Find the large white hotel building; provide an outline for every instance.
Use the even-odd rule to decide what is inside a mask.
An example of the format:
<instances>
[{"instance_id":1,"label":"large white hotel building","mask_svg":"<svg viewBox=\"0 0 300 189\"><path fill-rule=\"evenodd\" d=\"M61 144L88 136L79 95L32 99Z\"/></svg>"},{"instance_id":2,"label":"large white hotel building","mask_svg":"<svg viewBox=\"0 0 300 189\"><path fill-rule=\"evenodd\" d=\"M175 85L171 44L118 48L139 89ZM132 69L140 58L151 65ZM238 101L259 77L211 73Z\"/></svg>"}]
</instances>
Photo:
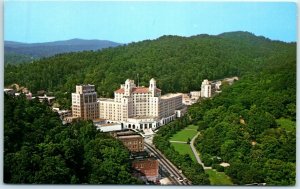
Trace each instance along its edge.
<instances>
[{"instance_id":1,"label":"large white hotel building","mask_svg":"<svg viewBox=\"0 0 300 189\"><path fill-rule=\"evenodd\" d=\"M109 122L120 122L122 127L122 128L137 129L143 130L144 129L154 129L169 122L173 120L177 117L181 117L186 109L182 103L182 94L171 94L161 95L161 90L157 88L156 81L152 78L149 83L149 87L144 87L136 86L133 80L126 79L125 84L122 84L120 88L114 92L114 99L102 98L99 99L99 106L100 118L106 119Z\"/></svg>"},{"instance_id":2,"label":"large white hotel building","mask_svg":"<svg viewBox=\"0 0 300 189\"><path fill-rule=\"evenodd\" d=\"M94 98L95 92L93 85L82 85L76 86L76 93L72 93L72 111L74 117L80 117L86 119L93 119L100 118L105 120L105 123L119 123L122 129L137 129L141 130L148 129L154 129L171 121L181 116L185 113L186 109L182 102L182 94L171 94L161 95L161 90L157 88L156 81L152 78L149 83L149 87L144 87L136 86L133 80L126 79L125 84L122 84L120 88L114 92L114 99L106 98L98 98L97 103ZM99 111L94 109L99 107Z\"/></svg>"}]
</instances>

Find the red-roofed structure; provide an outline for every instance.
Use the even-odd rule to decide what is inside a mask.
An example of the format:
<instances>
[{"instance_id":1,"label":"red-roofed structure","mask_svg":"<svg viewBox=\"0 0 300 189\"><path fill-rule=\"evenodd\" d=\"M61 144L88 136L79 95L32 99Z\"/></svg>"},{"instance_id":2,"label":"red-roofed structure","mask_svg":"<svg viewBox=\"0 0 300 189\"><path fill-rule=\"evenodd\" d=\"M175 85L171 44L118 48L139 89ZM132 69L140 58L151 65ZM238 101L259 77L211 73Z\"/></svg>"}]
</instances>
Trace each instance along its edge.
<instances>
[{"instance_id":1,"label":"red-roofed structure","mask_svg":"<svg viewBox=\"0 0 300 189\"><path fill-rule=\"evenodd\" d=\"M137 87L132 89L132 93L148 93L149 92L149 88L143 87Z\"/></svg>"},{"instance_id":2,"label":"red-roofed structure","mask_svg":"<svg viewBox=\"0 0 300 189\"><path fill-rule=\"evenodd\" d=\"M115 91L117 93L124 93L124 89L121 88Z\"/></svg>"}]
</instances>

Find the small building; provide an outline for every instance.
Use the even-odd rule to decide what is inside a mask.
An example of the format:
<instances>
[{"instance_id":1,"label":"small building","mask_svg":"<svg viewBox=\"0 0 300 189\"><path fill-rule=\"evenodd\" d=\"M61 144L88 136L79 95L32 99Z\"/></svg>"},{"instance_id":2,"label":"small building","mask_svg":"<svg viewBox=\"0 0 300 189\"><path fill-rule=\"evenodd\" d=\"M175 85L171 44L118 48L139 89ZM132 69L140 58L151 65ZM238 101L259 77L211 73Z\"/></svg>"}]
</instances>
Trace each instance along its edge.
<instances>
[{"instance_id":1,"label":"small building","mask_svg":"<svg viewBox=\"0 0 300 189\"><path fill-rule=\"evenodd\" d=\"M219 91L221 88L222 82L220 81L218 81L214 83L215 89L217 91Z\"/></svg>"},{"instance_id":2,"label":"small building","mask_svg":"<svg viewBox=\"0 0 300 189\"><path fill-rule=\"evenodd\" d=\"M58 113L60 117L61 120L65 119L64 118L72 115L71 110L59 110Z\"/></svg>"},{"instance_id":3,"label":"small building","mask_svg":"<svg viewBox=\"0 0 300 189\"><path fill-rule=\"evenodd\" d=\"M129 135L117 136L117 140L118 139L132 152L139 152L144 151L144 140L142 136L138 134L132 134L134 135Z\"/></svg>"},{"instance_id":4,"label":"small building","mask_svg":"<svg viewBox=\"0 0 300 189\"><path fill-rule=\"evenodd\" d=\"M137 159L133 160L132 165L132 167L141 173L141 177L145 177L147 180L152 181L156 181L159 175L158 170L159 172L159 163L157 159L153 158L147 158L145 159Z\"/></svg>"},{"instance_id":5,"label":"small building","mask_svg":"<svg viewBox=\"0 0 300 189\"><path fill-rule=\"evenodd\" d=\"M195 101L197 101L201 96L201 91L191 91L190 94L191 97L190 98Z\"/></svg>"},{"instance_id":6,"label":"small building","mask_svg":"<svg viewBox=\"0 0 300 189\"><path fill-rule=\"evenodd\" d=\"M80 119L81 118L70 116L66 116L68 117L63 118L63 124L70 123L71 123Z\"/></svg>"},{"instance_id":7,"label":"small building","mask_svg":"<svg viewBox=\"0 0 300 189\"><path fill-rule=\"evenodd\" d=\"M15 94L15 90L14 89L6 88L5 87L4 92L9 95L14 95Z\"/></svg>"},{"instance_id":8,"label":"small building","mask_svg":"<svg viewBox=\"0 0 300 189\"><path fill-rule=\"evenodd\" d=\"M176 110L175 111L176 118L178 118L182 117L186 114L187 110L187 107L183 107L182 109Z\"/></svg>"},{"instance_id":9,"label":"small building","mask_svg":"<svg viewBox=\"0 0 300 189\"><path fill-rule=\"evenodd\" d=\"M235 77L228 78L224 78L224 80L222 81L228 82L229 85L232 85L234 82L239 80L239 78L235 76Z\"/></svg>"},{"instance_id":10,"label":"small building","mask_svg":"<svg viewBox=\"0 0 300 189\"><path fill-rule=\"evenodd\" d=\"M190 94L183 93L182 96L182 104L187 105L192 105L191 100Z\"/></svg>"},{"instance_id":11,"label":"small building","mask_svg":"<svg viewBox=\"0 0 300 189\"><path fill-rule=\"evenodd\" d=\"M118 131L122 130L121 124L119 123L107 123L105 124L96 124L94 125L98 128L97 129L103 132L107 132Z\"/></svg>"},{"instance_id":12,"label":"small building","mask_svg":"<svg viewBox=\"0 0 300 189\"><path fill-rule=\"evenodd\" d=\"M55 99L55 97L51 96L47 96L46 94L43 96L38 96L39 101L42 102L45 100L47 100L49 104L52 104Z\"/></svg>"},{"instance_id":13,"label":"small building","mask_svg":"<svg viewBox=\"0 0 300 189\"><path fill-rule=\"evenodd\" d=\"M71 110L61 110L58 108L52 108L53 111L58 113L60 117L61 120L64 120L65 117L68 117L72 115L71 112Z\"/></svg>"},{"instance_id":14,"label":"small building","mask_svg":"<svg viewBox=\"0 0 300 189\"><path fill-rule=\"evenodd\" d=\"M168 177L164 178L160 180L159 181L161 185L171 185L172 183Z\"/></svg>"}]
</instances>

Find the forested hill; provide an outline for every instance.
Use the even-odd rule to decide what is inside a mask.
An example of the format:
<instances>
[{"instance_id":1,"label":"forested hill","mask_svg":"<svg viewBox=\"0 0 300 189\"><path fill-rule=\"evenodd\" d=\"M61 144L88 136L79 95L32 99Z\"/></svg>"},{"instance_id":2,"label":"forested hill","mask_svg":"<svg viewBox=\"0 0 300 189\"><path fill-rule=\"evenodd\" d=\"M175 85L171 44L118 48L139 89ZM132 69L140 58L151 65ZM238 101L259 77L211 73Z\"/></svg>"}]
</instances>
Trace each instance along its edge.
<instances>
[{"instance_id":1,"label":"forested hill","mask_svg":"<svg viewBox=\"0 0 300 189\"><path fill-rule=\"evenodd\" d=\"M94 52L83 52L62 54L36 61L30 64L18 65L5 65L5 86L16 83L29 88L33 92L43 89L49 91L73 92L75 84L86 83L91 83L96 85L97 91L101 96L112 96L115 89L128 78L135 79L138 73L140 77L140 84L148 86L148 81L153 77L157 79L158 87L162 89L164 93L171 92L187 92L193 90L199 90L203 79L207 79L211 80L223 78L229 76L241 76L247 73L251 73L260 71L262 67L273 64L271 58L294 55L296 51L296 44L273 41L263 37L259 37L247 32L233 32L221 34L216 36L205 35L201 35L189 37L169 36L163 36L155 40L147 40L140 42L129 44Z\"/></svg>"},{"instance_id":2,"label":"forested hill","mask_svg":"<svg viewBox=\"0 0 300 189\"><path fill-rule=\"evenodd\" d=\"M27 62L31 62L34 59L52 56L56 54L71 52L75 52L89 50L99 50L104 48L113 47L120 45L121 44L110 41L104 40L92 40L74 39L69 40L61 41L39 43L24 43L9 41L4 41L5 55L5 64L15 64Z\"/></svg>"},{"instance_id":3,"label":"forested hill","mask_svg":"<svg viewBox=\"0 0 300 189\"><path fill-rule=\"evenodd\" d=\"M212 99L205 100L200 103L195 104L189 108L189 117L193 120L194 124L199 126L201 134L197 139L195 143L202 157L203 162L208 166L215 166L222 162L226 162L231 165L225 169L225 173L230 176L233 182L240 185L258 183L265 183L268 185L295 185L296 171L296 51L270 57L265 60L265 67L256 73L251 73L244 76L232 86L223 87L222 93L216 96Z\"/></svg>"}]
</instances>

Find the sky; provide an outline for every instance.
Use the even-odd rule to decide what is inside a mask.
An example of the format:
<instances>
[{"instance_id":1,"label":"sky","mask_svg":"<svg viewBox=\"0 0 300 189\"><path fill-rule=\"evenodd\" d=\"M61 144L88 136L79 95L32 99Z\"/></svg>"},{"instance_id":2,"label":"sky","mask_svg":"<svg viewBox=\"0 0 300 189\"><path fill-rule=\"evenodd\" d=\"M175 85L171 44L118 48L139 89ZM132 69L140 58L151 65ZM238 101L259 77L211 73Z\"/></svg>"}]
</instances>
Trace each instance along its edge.
<instances>
[{"instance_id":1,"label":"sky","mask_svg":"<svg viewBox=\"0 0 300 189\"><path fill-rule=\"evenodd\" d=\"M224 32L237 31L247 31L259 36L261 35L274 40L279 40L287 42L296 41L297 37L296 19L297 7L295 3L283 2L215 2L216 3L174 1L175 2L140 2L130 1L126 2L68 1L12 1L8 0L4 2L4 40L32 43L39 42L46 42L71 39L75 38L108 40L121 43L127 43L140 41L148 39L155 39L163 35L170 35L189 36L201 34L217 35Z\"/></svg>"}]
</instances>

